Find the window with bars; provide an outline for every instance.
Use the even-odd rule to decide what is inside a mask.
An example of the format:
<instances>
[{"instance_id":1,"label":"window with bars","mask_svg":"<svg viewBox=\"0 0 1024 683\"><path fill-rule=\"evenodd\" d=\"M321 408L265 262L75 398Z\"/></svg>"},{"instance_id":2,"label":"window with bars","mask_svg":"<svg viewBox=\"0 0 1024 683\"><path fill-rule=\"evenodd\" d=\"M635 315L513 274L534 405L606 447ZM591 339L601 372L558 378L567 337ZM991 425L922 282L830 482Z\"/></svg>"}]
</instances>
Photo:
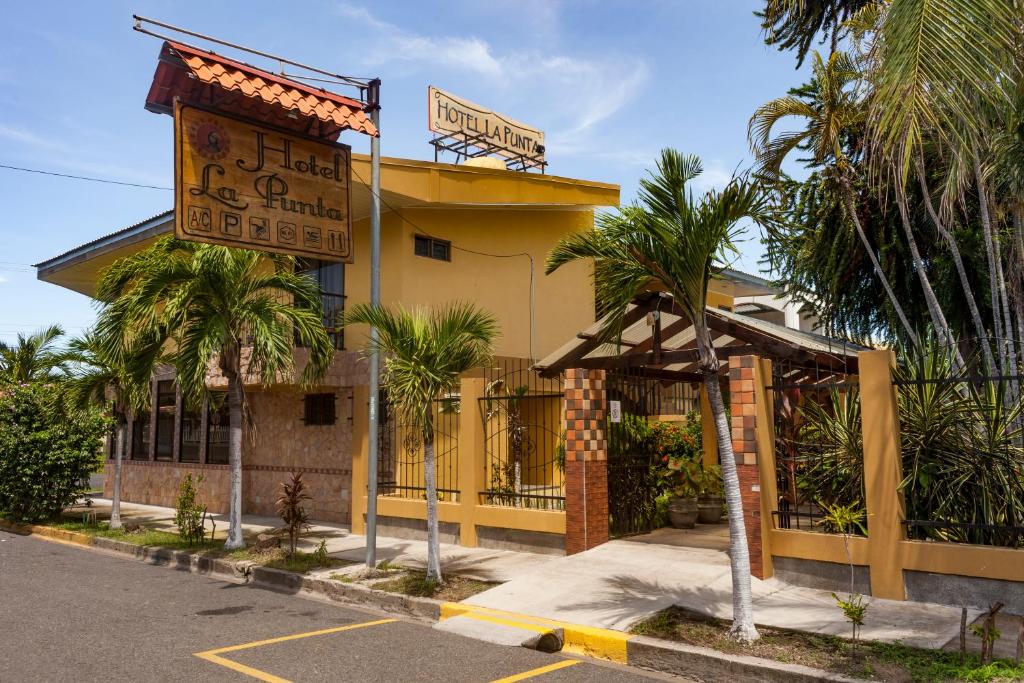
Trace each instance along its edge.
<instances>
[{"instance_id":1,"label":"window with bars","mask_svg":"<svg viewBox=\"0 0 1024 683\"><path fill-rule=\"evenodd\" d=\"M150 432L150 415L148 411L139 414L135 417L132 427L131 459L136 460L149 460Z\"/></svg>"},{"instance_id":2,"label":"window with bars","mask_svg":"<svg viewBox=\"0 0 1024 683\"><path fill-rule=\"evenodd\" d=\"M315 281L320 288L323 311L323 323L336 350L343 350L344 346L343 331L338 321L344 312L344 264L339 262L330 262L313 259L299 258L296 263L296 271L309 277ZM301 341L296 337L296 345L301 345Z\"/></svg>"},{"instance_id":3,"label":"window with bars","mask_svg":"<svg viewBox=\"0 0 1024 683\"><path fill-rule=\"evenodd\" d=\"M451 261L451 242L422 235L415 235L414 255L430 258L437 260L447 261Z\"/></svg>"},{"instance_id":4,"label":"window with bars","mask_svg":"<svg viewBox=\"0 0 1024 683\"><path fill-rule=\"evenodd\" d=\"M175 383L171 380L162 380L157 382L157 414L155 459L168 461L173 459L174 451L174 428L176 416L176 392Z\"/></svg>"},{"instance_id":5,"label":"window with bars","mask_svg":"<svg viewBox=\"0 0 1024 683\"><path fill-rule=\"evenodd\" d=\"M304 421L307 426L312 425L333 425L336 421L336 395L333 393L319 393L315 394L306 394L304 398Z\"/></svg>"},{"instance_id":6,"label":"window with bars","mask_svg":"<svg viewBox=\"0 0 1024 683\"><path fill-rule=\"evenodd\" d=\"M219 392L210 395L208 406L208 418L206 438L207 442L207 455L206 462L210 464L227 464L229 460L229 438L230 416L229 408L225 393Z\"/></svg>"}]
</instances>

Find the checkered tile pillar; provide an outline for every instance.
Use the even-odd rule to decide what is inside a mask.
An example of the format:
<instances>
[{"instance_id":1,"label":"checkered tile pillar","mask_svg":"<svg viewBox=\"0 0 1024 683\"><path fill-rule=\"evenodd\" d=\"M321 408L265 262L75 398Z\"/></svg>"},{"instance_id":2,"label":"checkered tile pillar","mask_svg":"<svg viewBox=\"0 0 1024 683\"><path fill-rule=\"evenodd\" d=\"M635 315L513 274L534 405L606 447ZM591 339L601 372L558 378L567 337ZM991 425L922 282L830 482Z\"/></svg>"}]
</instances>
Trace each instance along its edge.
<instances>
[{"instance_id":1,"label":"checkered tile pillar","mask_svg":"<svg viewBox=\"0 0 1024 683\"><path fill-rule=\"evenodd\" d=\"M575 554L609 541L609 526L607 484L607 450L605 435L605 411L606 407L605 372L601 370L568 369L564 381L566 454L565 461L566 554Z\"/></svg>"},{"instance_id":2,"label":"checkered tile pillar","mask_svg":"<svg viewBox=\"0 0 1024 683\"><path fill-rule=\"evenodd\" d=\"M750 555L751 573L760 579L765 577L762 545L761 484L759 476L754 377L755 356L744 356L730 358L730 405L732 425L732 442L737 468L742 500L745 528Z\"/></svg>"}]
</instances>

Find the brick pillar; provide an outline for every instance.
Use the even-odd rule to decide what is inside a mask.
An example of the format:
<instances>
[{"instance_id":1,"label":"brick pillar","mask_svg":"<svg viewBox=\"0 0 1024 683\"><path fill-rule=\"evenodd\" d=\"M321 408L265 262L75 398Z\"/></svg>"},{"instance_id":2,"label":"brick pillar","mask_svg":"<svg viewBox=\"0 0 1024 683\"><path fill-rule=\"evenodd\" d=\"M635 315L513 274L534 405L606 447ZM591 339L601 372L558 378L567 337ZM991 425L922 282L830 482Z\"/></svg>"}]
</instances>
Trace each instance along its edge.
<instances>
[{"instance_id":1,"label":"brick pillar","mask_svg":"<svg viewBox=\"0 0 1024 683\"><path fill-rule=\"evenodd\" d=\"M740 487L745 527L750 557L751 573L758 578L765 578L765 567L762 541L763 537L761 499L761 481L758 463L758 442L756 424L757 411L755 385L755 365L758 359L753 356L743 356L730 358L730 405L732 425L732 441Z\"/></svg>"},{"instance_id":2,"label":"brick pillar","mask_svg":"<svg viewBox=\"0 0 1024 683\"><path fill-rule=\"evenodd\" d=\"M609 525L607 487L607 450L604 425L606 401L605 388L605 372L601 370L568 369L564 381L566 450L565 459L566 554L574 554L607 542L609 538Z\"/></svg>"}]
</instances>

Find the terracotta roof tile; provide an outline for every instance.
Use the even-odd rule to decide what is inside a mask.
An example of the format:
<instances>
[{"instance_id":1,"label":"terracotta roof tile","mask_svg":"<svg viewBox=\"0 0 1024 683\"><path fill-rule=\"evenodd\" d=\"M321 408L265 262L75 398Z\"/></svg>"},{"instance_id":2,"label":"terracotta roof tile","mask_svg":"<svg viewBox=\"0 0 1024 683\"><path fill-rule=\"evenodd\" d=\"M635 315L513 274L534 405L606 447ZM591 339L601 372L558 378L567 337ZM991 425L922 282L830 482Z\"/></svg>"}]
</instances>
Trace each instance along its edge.
<instances>
[{"instance_id":1,"label":"terracotta roof tile","mask_svg":"<svg viewBox=\"0 0 1024 683\"><path fill-rule=\"evenodd\" d=\"M306 134L333 140L344 130L348 129L374 136L379 134L358 101L320 88L316 88L185 44L167 41L162 46L158 65L146 104L147 109L162 113L172 112L174 97L181 97L183 102L213 106L224 111L255 116L275 125Z\"/></svg>"}]
</instances>

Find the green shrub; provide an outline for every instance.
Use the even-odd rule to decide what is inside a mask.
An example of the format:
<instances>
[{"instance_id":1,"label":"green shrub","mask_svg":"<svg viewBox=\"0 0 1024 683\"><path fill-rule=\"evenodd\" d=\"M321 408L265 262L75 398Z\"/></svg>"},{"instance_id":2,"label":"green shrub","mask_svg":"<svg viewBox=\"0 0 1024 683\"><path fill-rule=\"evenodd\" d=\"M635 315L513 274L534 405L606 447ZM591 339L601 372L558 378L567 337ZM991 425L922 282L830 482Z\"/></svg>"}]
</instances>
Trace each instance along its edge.
<instances>
[{"instance_id":1,"label":"green shrub","mask_svg":"<svg viewBox=\"0 0 1024 683\"><path fill-rule=\"evenodd\" d=\"M57 387L51 384L10 384L0 387L0 511L19 521L32 522L54 516L88 491L88 477L102 461L102 440L110 428L110 421L97 410L80 410L71 408L59 401Z\"/></svg>"},{"instance_id":2,"label":"green shrub","mask_svg":"<svg viewBox=\"0 0 1024 683\"><path fill-rule=\"evenodd\" d=\"M189 473L180 480L179 493L176 503L176 524L178 528L180 538L190 545L203 540L205 534L204 519L206 508L198 503L198 487L204 479L203 475L193 478L193 474Z\"/></svg>"}]
</instances>

